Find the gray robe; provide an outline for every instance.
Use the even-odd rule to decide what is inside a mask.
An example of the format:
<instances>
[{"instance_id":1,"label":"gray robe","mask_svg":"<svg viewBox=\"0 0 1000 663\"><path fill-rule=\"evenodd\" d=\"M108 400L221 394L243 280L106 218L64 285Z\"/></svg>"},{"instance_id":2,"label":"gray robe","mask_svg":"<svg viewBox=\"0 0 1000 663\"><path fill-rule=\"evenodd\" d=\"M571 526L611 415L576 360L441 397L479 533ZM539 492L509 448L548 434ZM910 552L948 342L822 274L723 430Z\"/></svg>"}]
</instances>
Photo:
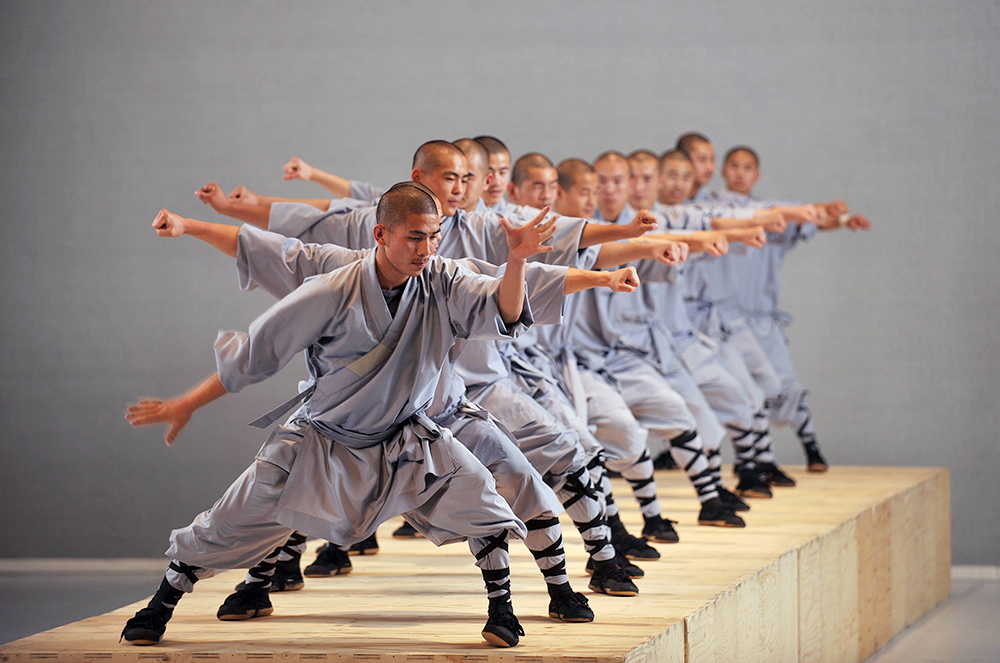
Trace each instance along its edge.
<instances>
[{"instance_id":1,"label":"gray robe","mask_svg":"<svg viewBox=\"0 0 1000 663\"><path fill-rule=\"evenodd\" d=\"M499 338L512 335L531 322L527 302L521 320L508 328L500 318L497 300L498 279L477 275L450 260L434 257L420 275L407 280L396 315L390 314L376 276L373 252L323 276L311 277L253 322L248 333L221 332L215 347L221 382L230 393L272 375L304 349L314 386L294 420L274 432L258 453L256 461L213 508L199 516L189 527L173 531L168 555L191 564L213 568L233 568L255 563L291 528L341 543L365 539L385 520L400 513L414 511L416 523L437 544L492 535L505 529L522 538L527 531L494 490L491 477L469 452L423 414L434 393L440 371L454 342L461 338Z\"/></svg>"}]
</instances>

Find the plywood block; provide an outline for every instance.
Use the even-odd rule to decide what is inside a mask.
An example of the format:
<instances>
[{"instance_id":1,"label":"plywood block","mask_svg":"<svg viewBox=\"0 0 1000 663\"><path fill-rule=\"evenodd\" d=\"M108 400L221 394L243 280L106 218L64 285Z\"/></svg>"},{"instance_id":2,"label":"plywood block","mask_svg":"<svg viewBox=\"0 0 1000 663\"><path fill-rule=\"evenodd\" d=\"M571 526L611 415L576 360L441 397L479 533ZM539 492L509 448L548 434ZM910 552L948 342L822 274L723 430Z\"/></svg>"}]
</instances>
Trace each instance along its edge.
<instances>
[{"instance_id":1,"label":"plywood block","mask_svg":"<svg viewBox=\"0 0 1000 663\"><path fill-rule=\"evenodd\" d=\"M891 576L891 632L893 636L902 631L907 625L907 605L909 593L907 578L907 563L906 559L909 543L907 525L907 514L909 507L909 494L904 492L893 496L890 501L890 521L889 525L891 534L890 566Z\"/></svg>"},{"instance_id":2,"label":"plywood block","mask_svg":"<svg viewBox=\"0 0 1000 663\"><path fill-rule=\"evenodd\" d=\"M735 587L715 597L716 608L715 613L715 646L716 654L714 660L720 663L735 663L739 662L738 635L739 605L737 588Z\"/></svg>"},{"instance_id":3,"label":"plywood block","mask_svg":"<svg viewBox=\"0 0 1000 663\"><path fill-rule=\"evenodd\" d=\"M741 581L734 590L737 611L735 627L736 653L734 660L742 662L757 663L762 662L761 637L764 626L763 621L761 595L761 571Z\"/></svg>"},{"instance_id":4,"label":"plywood block","mask_svg":"<svg viewBox=\"0 0 1000 663\"><path fill-rule=\"evenodd\" d=\"M694 611L685 618L686 632L686 663L709 663L717 660L716 654L715 619L716 604L713 599L701 608Z\"/></svg>"},{"instance_id":5,"label":"plywood block","mask_svg":"<svg viewBox=\"0 0 1000 663\"><path fill-rule=\"evenodd\" d=\"M869 559L871 582L872 623L870 631L872 636L872 653L887 644L894 635L892 619L892 551L891 547L892 533L890 520L891 514L891 502L884 501L871 508L872 520L871 553ZM860 651L861 659L865 660L864 651Z\"/></svg>"},{"instance_id":6,"label":"plywood block","mask_svg":"<svg viewBox=\"0 0 1000 663\"><path fill-rule=\"evenodd\" d=\"M857 588L858 652L860 660L865 660L876 650L875 643L876 638L875 603L877 588L877 572L874 561L874 509L870 509L858 515L856 520L857 534L857 555L858 577Z\"/></svg>"},{"instance_id":7,"label":"plywood block","mask_svg":"<svg viewBox=\"0 0 1000 663\"><path fill-rule=\"evenodd\" d=\"M823 591L822 542L819 538L802 546L798 552L798 585L799 625L798 629L799 639L799 660L807 663L823 661L824 644L823 639Z\"/></svg>"}]
</instances>

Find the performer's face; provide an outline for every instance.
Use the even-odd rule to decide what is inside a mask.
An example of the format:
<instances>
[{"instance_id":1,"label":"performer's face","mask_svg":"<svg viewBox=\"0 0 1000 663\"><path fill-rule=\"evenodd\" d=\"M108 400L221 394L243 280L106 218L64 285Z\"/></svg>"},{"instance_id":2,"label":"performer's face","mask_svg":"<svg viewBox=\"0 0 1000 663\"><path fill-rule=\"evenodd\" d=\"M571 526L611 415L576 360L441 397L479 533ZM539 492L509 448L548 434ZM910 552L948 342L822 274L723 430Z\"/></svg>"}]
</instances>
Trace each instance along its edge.
<instances>
[{"instance_id":1,"label":"performer's face","mask_svg":"<svg viewBox=\"0 0 1000 663\"><path fill-rule=\"evenodd\" d=\"M594 168L598 177L598 198L600 207L605 210L621 210L627 201L630 193L630 175L627 165L618 159L606 159L595 164Z\"/></svg>"},{"instance_id":2,"label":"performer's face","mask_svg":"<svg viewBox=\"0 0 1000 663\"><path fill-rule=\"evenodd\" d=\"M499 154L490 154L489 159L489 173L492 177L492 181L485 186L482 195L485 203L489 206L495 205L502 199L505 192L510 181L511 173L510 156L506 153Z\"/></svg>"},{"instance_id":3,"label":"performer's face","mask_svg":"<svg viewBox=\"0 0 1000 663\"><path fill-rule=\"evenodd\" d=\"M460 205L461 209L470 212L474 210L478 203L479 199L484 193L484 186L488 182L487 178L489 178L487 164L474 155L471 159L467 155L467 160L469 169L465 176L466 188L465 193Z\"/></svg>"},{"instance_id":4,"label":"performer's face","mask_svg":"<svg viewBox=\"0 0 1000 663\"><path fill-rule=\"evenodd\" d=\"M699 188L710 182L715 172L714 149L710 143L703 141L696 141L691 148L689 155L691 159L694 170L694 184Z\"/></svg>"},{"instance_id":5,"label":"performer's face","mask_svg":"<svg viewBox=\"0 0 1000 663\"><path fill-rule=\"evenodd\" d=\"M386 283L397 286L410 277L419 275L436 251L441 237L441 216L432 214L411 214L390 229L377 225L376 239L386 259L380 266Z\"/></svg>"},{"instance_id":6,"label":"performer's face","mask_svg":"<svg viewBox=\"0 0 1000 663\"><path fill-rule=\"evenodd\" d=\"M444 216L453 216L461 204L466 190L466 178L469 172L468 160L462 154L449 154L444 156L434 169L429 172L414 171L414 179L425 185L433 192L440 202Z\"/></svg>"},{"instance_id":7,"label":"performer's face","mask_svg":"<svg viewBox=\"0 0 1000 663\"><path fill-rule=\"evenodd\" d=\"M759 171L756 159L748 152L740 150L730 155L723 167L722 174L728 190L748 196L759 177Z\"/></svg>"},{"instance_id":8,"label":"performer's face","mask_svg":"<svg viewBox=\"0 0 1000 663\"><path fill-rule=\"evenodd\" d=\"M649 210L657 199L660 183L660 175L657 161L652 159L634 161L630 164L632 173L632 193L629 201L636 210Z\"/></svg>"},{"instance_id":9,"label":"performer's face","mask_svg":"<svg viewBox=\"0 0 1000 663\"><path fill-rule=\"evenodd\" d=\"M693 170L690 162L681 158L668 158L663 164L664 185L661 191L661 200L666 204L680 204L687 198L693 183Z\"/></svg>"},{"instance_id":10,"label":"performer's face","mask_svg":"<svg viewBox=\"0 0 1000 663\"><path fill-rule=\"evenodd\" d=\"M555 211L562 215L589 219L593 214L597 204L597 174L588 172L578 175L573 186L566 190L559 190Z\"/></svg>"},{"instance_id":11,"label":"performer's face","mask_svg":"<svg viewBox=\"0 0 1000 663\"><path fill-rule=\"evenodd\" d=\"M529 167L527 171L527 177L518 185L510 184L511 200L518 204L534 207L539 209L546 206L554 206L558 190L558 174L555 168L547 167Z\"/></svg>"}]
</instances>

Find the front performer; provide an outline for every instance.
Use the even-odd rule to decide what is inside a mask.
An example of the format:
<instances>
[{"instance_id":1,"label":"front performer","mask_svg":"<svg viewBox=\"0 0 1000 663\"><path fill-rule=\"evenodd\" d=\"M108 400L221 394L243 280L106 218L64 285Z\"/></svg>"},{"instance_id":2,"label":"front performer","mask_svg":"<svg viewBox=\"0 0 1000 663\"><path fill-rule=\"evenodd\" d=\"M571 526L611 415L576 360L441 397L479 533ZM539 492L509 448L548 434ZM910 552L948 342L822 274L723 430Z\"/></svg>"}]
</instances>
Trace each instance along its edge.
<instances>
[{"instance_id":1,"label":"front performer","mask_svg":"<svg viewBox=\"0 0 1000 663\"><path fill-rule=\"evenodd\" d=\"M268 378L304 349L313 381L297 417L274 431L249 467L214 506L170 536L169 568L150 604L127 622L121 637L133 644L159 643L178 600L198 579L213 576L216 569L251 567L285 542L293 530L346 545L367 538L385 521L404 512L427 538L439 545L467 537L485 580L489 598L489 617L482 634L489 644L501 647L515 646L523 632L510 604L508 535L524 538L526 530L494 488L489 472L461 445L424 415L452 345L460 338L509 338L532 322L525 303L525 263L529 256L549 249L541 244L554 233L542 214L516 230L506 224L510 250L502 279L479 275L434 254L440 235L441 214L436 199L426 187L410 182L394 186L380 200L374 232L378 247L338 270L310 279L252 323L249 333L222 332L216 342L217 373L173 402L178 409L163 416L171 443L194 409L223 395Z\"/></svg>"}]
</instances>

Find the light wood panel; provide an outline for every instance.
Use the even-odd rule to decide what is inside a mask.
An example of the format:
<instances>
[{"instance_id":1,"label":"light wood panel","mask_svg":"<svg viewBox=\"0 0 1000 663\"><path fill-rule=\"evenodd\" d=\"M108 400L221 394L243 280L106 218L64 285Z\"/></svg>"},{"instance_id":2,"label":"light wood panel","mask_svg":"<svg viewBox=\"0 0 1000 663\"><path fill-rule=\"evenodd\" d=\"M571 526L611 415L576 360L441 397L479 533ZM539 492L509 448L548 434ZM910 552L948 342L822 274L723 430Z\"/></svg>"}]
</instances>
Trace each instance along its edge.
<instances>
[{"instance_id":1,"label":"light wood panel","mask_svg":"<svg viewBox=\"0 0 1000 663\"><path fill-rule=\"evenodd\" d=\"M562 624L547 618L547 596L535 563L521 544L511 543L514 605L527 634L517 648L498 651L480 640L486 605L481 577L464 545L435 548L426 541L399 541L389 537L399 520L390 521L380 530L381 553L354 559L354 573L336 578L308 579L304 591L272 594L275 615L246 622L222 622L214 619L216 608L243 574L231 571L199 583L197 591L182 600L160 646L141 648L117 643L124 621L145 602L0 646L0 663L46 662L175 663L333 662L337 661L583 663L686 661L861 661L950 593L950 510L946 469L835 467L821 476L788 467L800 482L795 489L777 489L774 500L753 500L745 531L696 526L698 506L687 480L678 472L657 473L664 514L679 521L680 545L658 545L663 559L642 565L646 572L636 599L593 595L587 588L582 543L568 518L563 520L570 575L574 587L588 596L598 617L594 624ZM624 522L637 533L642 519L625 483L614 482ZM305 562L313 559L314 541Z\"/></svg>"}]
</instances>

